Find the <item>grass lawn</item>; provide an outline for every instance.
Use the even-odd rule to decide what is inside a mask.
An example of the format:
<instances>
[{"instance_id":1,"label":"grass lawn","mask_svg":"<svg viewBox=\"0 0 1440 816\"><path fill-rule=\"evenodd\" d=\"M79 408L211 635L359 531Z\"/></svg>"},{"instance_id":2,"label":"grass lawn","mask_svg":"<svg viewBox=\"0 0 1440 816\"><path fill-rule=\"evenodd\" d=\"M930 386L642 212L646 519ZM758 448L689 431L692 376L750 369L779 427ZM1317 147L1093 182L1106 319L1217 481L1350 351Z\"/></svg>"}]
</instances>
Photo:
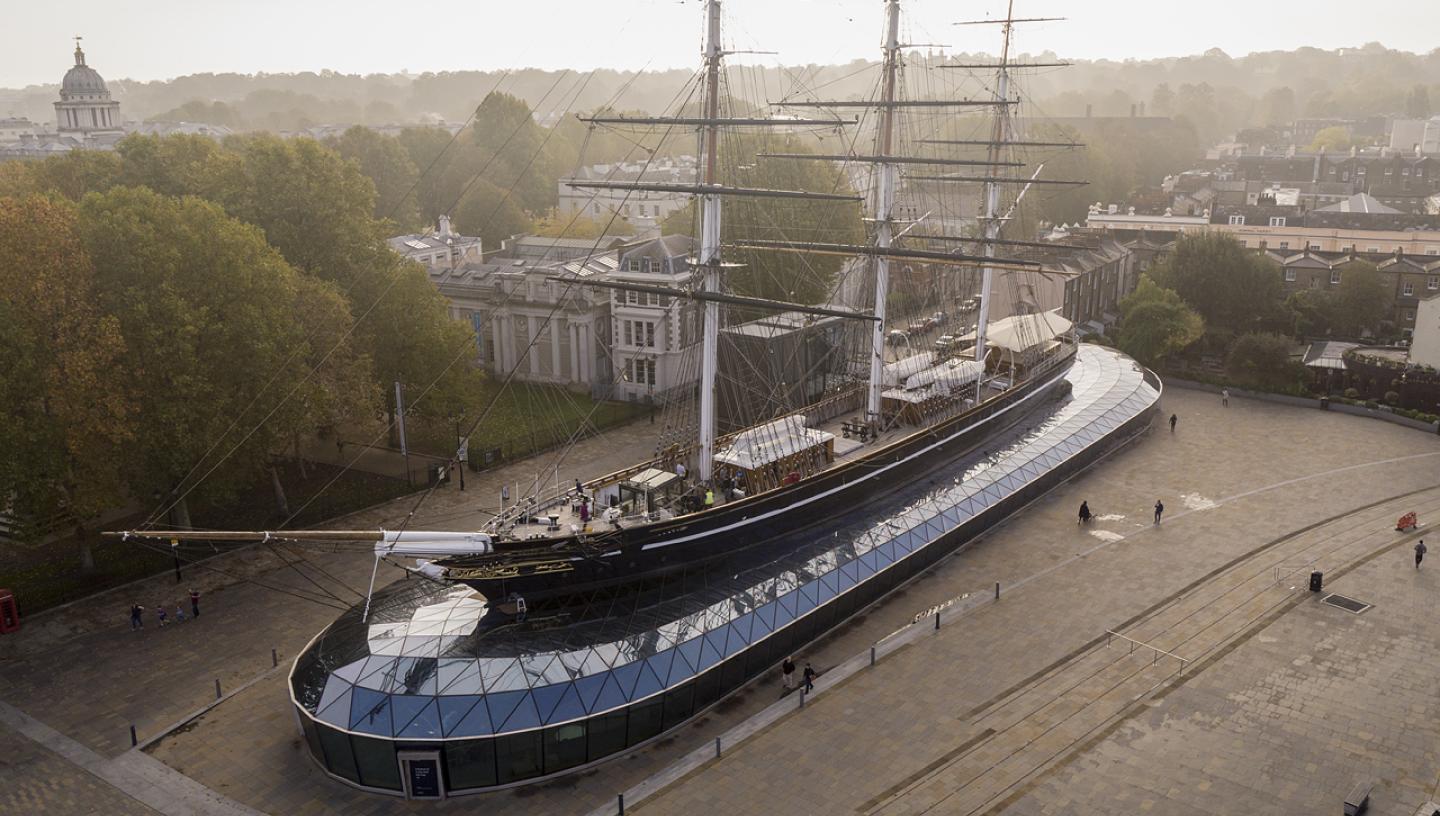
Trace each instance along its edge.
<instances>
[{"instance_id":1,"label":"grass lawn","mask_svg":"<svg viewBox=\"0 0 1440 816\"><path fill-rule=\"evenodd\" d=\"M649 406L621 402L592 400L588 395L557 386L515 382L502 392L498 383L486 383L489 391L468 413L461 427L465 430L482 414L492 398L495 404L470 439L471 457L479 457L483 451L499 449L501 459L513 459L563 443L580 429L579 438L592 435L605 428L631 420L648 412ZM453 452L456 439L454 421L411 419L407 432L414 450L447 457Z\"/></svg>"}]
</instances>

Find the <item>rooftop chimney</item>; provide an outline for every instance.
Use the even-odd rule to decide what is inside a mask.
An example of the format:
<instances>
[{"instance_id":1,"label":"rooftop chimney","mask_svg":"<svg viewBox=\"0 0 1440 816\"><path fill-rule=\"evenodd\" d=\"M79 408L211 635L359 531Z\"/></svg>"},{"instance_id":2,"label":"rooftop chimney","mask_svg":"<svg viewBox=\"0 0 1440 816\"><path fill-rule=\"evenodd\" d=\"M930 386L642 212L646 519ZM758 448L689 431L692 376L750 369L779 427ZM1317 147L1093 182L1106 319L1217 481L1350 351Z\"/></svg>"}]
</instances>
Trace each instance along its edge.
<instances>
[{"instance_id":1,"label":"rooftop chimney","mask_svg":"<svg viewBox=\"0 0 1440 816\"><path fill-rule=\"evenodd\" d=\"M447 238L452 235L450 220L448 215L442 214L439 219L438 237Z\"/></svg>"}]
</instances>

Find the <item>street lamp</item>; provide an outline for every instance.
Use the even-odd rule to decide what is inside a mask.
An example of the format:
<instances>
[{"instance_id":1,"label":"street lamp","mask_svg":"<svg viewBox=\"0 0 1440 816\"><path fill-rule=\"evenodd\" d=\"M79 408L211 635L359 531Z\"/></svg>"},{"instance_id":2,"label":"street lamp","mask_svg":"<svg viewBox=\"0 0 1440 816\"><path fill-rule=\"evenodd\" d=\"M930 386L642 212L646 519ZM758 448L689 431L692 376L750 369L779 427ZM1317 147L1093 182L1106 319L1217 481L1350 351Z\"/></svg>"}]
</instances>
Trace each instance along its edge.
<instances>
[{"instance_id":1,"label":"street lamp","mask_svg":"<svg viewBox=\"0 0 1440 816\"><path fill-rule=\"evenodd\" d=\"M465 416L463 412L455 416L456 450L456 457L459 474L459 489L463 492L465 488L464 472L468 458L468 438L461 437L461 425Z\"/></svg>"}]
</instances>

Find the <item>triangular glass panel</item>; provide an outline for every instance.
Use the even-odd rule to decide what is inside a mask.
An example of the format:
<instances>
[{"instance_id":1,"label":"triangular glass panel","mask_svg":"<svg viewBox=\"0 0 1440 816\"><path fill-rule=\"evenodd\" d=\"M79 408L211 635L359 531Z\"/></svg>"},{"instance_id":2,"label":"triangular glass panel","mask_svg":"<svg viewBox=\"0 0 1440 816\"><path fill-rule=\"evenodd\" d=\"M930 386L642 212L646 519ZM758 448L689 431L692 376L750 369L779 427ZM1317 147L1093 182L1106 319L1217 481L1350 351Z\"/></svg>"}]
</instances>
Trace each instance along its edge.
<instances>
[{"instance_id":1,"label":"triangular glass panel","mask_svg":"<svg viewBox=\"0 0 1440 816\"><path fill-rule=\"evenodd\" d=\"M542 722L548 722L555 706L567 690L572 690L572 683L562 683L564 684L551 685L537 688L532 691L532 696L535 702L539 717Z\"/></svg>"},{"instance_id":2,"label":"triangular glass panel","mask_svg":"<svg viewBox=\"0 0 1440 816\"><path fill-rule=\"evenodd\" d=\"M422 739L434 739L442 736L440 717L438 706L434 698L421 698L429 700L411 719L404 727L397 730L395 737ZM400 722L401 718L397 716L395 722Z\"/></svg>"},{"instance_id":3,"label":"triangular glass panel","mask_svg":"<svg viewBox=\"0 0 1440 816\"><path fill-rule=\"evenodd\" d=\"M488 709L486 698L482 697L463 717L457 724L446 731L446 736L461 737L485 736L494 733L494 729Z\"/></svg>"},{"instance_id":4,"label":"triangular glass panel","mask_svg":"<svg viewBox=\"0 0 1440 816\"><path fill-rule=\"evenodd\" d=\"M678 659L683 661L692 674L696 672L699 663L701 650L704 638L696 637L682 643L677 647Z\"/></svg>"},{"instance_id":5,"label":"triangular glass panel","mask_svg":"<svg viewBox=\"0 0 1440 816\"><path fill-rule=\"evenodd\" d=\"M611 670L612 674L627 699L631 699L631 693L642 664L638 662L631 662Z\"/></svg>"},{"instance_id":6,"label":"triangular glass panel","mask_svg":"<svg viewBox=\"0 0 1440 816\"><path fill-rule=\"evenodd\" d=\"M631 695L632 702L652 695L662 690L664 686L663 682L658 678L648 663L642 665L642 667L635 687Z\"/></svg>"},{"instance_id":7,"label":"triangular glass panel","mask_svg":"<svg viewBox=\"0 0 1440 816\"><path fill-rule=\"evenodd\" d=\"M580 702L583 708L588 712L592 709L603 686L610 679L608 672L601 674L587 676L575 681L574 685Z\"/></svg>"},{"instance_id":8,"label":"triangular glass panel","mask_svg":"<svg viewBox=\"0 0 1440 816\"><path fill-rule=\"evenodd\" d=\"M490 718L497 732L519 704L522 698L527 696L529 692L521 691L511 691L486 695L485 700L490 714Z\"/></svg>"},{"instance_id":9,"label":"triangular glass panel","mask_svg":"<svg viewBox=\"0 0 1440 816\"><path fill-rule=\"evenodd\" d=\"M539 726L541 722L533 697L533 693L525 693L511 714L502 727L502 732L512 732Z\"/></svg>"},{"instance_id":10,"label":"triangular glass panel","mask_svg":"<svg viewBox=\"0 0 1440 816\"><path fill-rule=\"evenodd\" d=\"M628 697L620 688L612 676L607 676L606 681L594 703L589 709L591 714L605 712L623 706L629 702Z\"/></svg>"},{"instance_id":11,"label":"triangular glass panel","mask_svg":"<svg viewBox=\"0 0 1440 816\"><path fill-rule=\"evenodd\" d=\"M381 735L388 737L393 736L389 695L367 689L357 688L352 697L350 729L370 734Z\"/></svg>"},{"instance_id":12,"label":"triangular glass panel","mask_svg":"<svg viewBox=\"0 0 1440 816\"><path fill-rule=\"evenodd\" d=\"M440 719L443 736L451 736L456 730L457 725L461 723L481 699L480 695L465 695L461 696L449 696L439 698ZM489 732L487 714L484 721L485 733Z\"/></svg>"},{"instance_id":13,"label":"triangular glass panel","mask_svg":"<svg viewBox=\"0 0 1440 816\"><path fill-rule=\"evenodd\" d=\"M566 684L566 691L553 711L546 720L547 724L559 723L577 719L585 716L586 712L574 685Z\"/></svg>"},{"instance_id":14,"label":"triangular glass panel","mask_svg":"<svg viewBox=\"0 0 1440 816\"><path fill-rule=\"evenodd\" d=\"M667 649L647 659L647 664L659 680L662 686L668 685L668 680L675 655L675 649Z\"/></svg>"}]
</instances>

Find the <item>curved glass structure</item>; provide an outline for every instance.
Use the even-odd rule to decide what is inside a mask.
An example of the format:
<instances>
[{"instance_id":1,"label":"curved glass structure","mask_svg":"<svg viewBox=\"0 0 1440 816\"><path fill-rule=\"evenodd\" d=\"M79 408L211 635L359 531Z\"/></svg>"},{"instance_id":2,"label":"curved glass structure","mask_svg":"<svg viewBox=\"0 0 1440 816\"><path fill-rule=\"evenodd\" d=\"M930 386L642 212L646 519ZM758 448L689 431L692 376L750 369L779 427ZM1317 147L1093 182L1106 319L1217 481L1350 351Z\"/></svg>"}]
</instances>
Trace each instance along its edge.
<instances>
[{"instance_id":1,"label":"curved glass structure","mask_svg":"<svg viewBox=\"0 0 1440 816\"><path fill-rule=\"evenodd\" d=\"M587 606L549 618L533 616L521 623L488 611L468 586L403 580L374 596L368 623L354 607L313 640L291 669L291 692L312 754L331 774L356 785L401 793L400 751L438 751L445 792L455 793L506 785L558 773L606 758L677 726L1034 497L1147 426L1161 391L1156 377L1114 350L1082 345L1069 375L1070 396L1039 409L986 450L956 462L953 470L894 498L886 507L865 507L806 532L804 539L775 542L775 560L737 572L725 567L593 598Z\"/></svg>"}]
</instances>

